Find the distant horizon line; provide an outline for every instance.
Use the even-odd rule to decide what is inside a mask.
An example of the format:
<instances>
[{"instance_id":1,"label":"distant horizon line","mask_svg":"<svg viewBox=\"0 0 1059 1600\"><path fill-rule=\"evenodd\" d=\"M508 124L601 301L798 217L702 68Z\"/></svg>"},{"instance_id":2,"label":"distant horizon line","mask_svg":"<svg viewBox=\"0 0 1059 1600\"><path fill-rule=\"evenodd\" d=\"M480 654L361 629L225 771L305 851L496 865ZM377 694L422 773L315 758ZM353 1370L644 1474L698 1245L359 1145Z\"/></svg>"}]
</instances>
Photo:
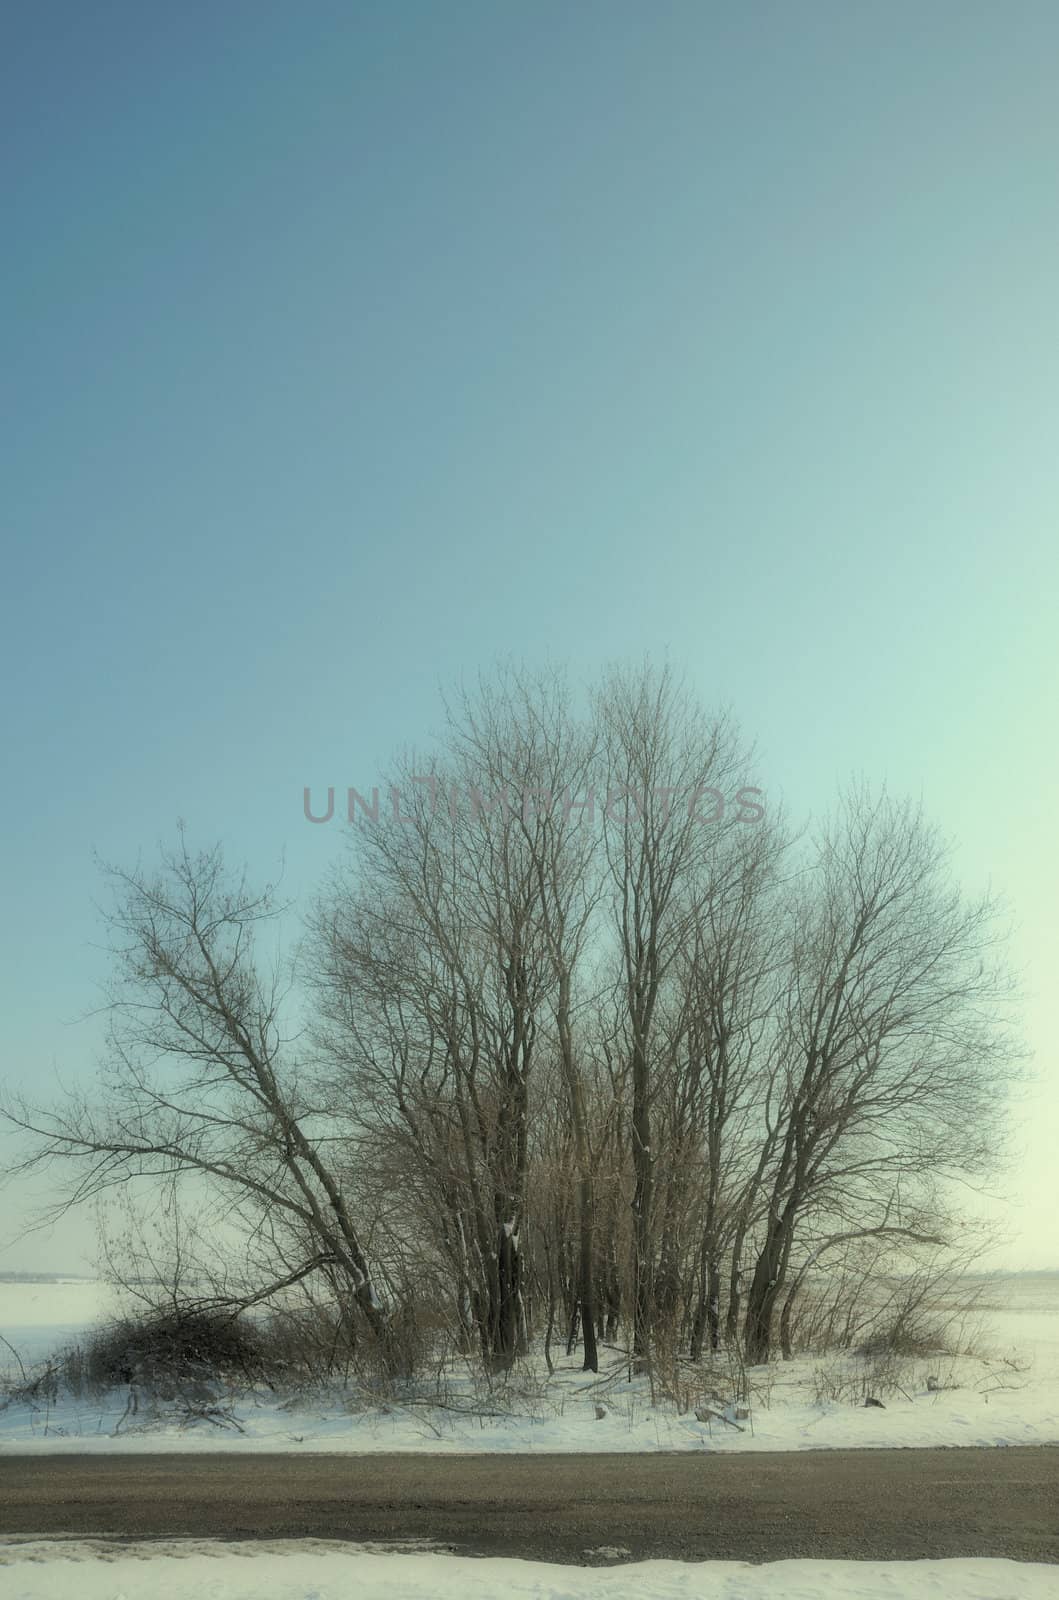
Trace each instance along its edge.
<instances>
[{"instance_id":1,"label":"distant horizon line","mask_svg":"<svg viewBox=\"0 0 1059 1600\"><path fill-rule=\"evenodd\" d=\"M94 1283L106 1281L100 1274L80 1271L50 1271L9 1269L0 1271L0 1283L41 1283L71 1281ZM964 1277L986 1279L1040 1276L1059 1277L1059 1265L1048 1267L1031 1267L1015 1269L1000 1267L995 1269L959 1274ZM140 1277L132 1281L139 1283L160 1282L165 1280Z\"/></svg>"}]
</instances>

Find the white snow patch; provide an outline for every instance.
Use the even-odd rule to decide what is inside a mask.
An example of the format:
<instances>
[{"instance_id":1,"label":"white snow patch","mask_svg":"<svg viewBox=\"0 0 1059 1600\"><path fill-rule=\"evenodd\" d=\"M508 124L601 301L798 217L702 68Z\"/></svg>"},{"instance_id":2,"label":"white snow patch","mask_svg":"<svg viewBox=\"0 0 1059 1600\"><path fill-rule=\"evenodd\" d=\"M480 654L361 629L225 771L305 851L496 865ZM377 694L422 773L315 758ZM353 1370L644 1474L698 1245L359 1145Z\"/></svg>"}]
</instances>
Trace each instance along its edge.
<instances>
[{"instance_id":1,"label":"white snow patch","mask_svg":"<svg viewBox=\"0 0 1059 1600\"><path fill-rule=\"evenodd\" d=\"M98 1539L87 1541L0 1541L0 1564L7 1600L211 1600L487 1600L697 1600L1056 1600L1058 1570L1053 1566L988 1559L896 1562L787 1561L755 1566L746 1563L653 1561L608 1568L574 1567L506 1559L461 1558L427 1553L395 1554L320 1541L225 1543L195 1540L127 1545Z\"/></svg>"},{"instance_id":2,"label":"white snow patch","mask_svg":"<svg viewBox=\"0 0 1059 1600\"><path fill-rule=\"evenodd\" d=\"M984 1324L990 1358L916 1359L904 1379L905 1394L885 1394L885 1409L864 1408L855 1386L864 1372L853 1357L807 1357L750 1371L750 1417L695 1419L696 1397L682 1415L672 1403L652 1405L648 1380L637 1376L630 1384L622 1357L608 1351L598 1379L581 1371L581 1353L560 1360L550 1381L540 1358L486 1395L475 1363L451 1372L449 1405L437 1406L428 1392L382 1405L367 1395L335 1390L290 1407L265 1390L236 1397L233 1408L243 1432L204 1423L189 1427L174 1417L126 1416L127 1390L96 1401L61 1395L56 1401L31 1405L15 1401L0 1410L0 1453L200 1451L401 1452L755 1451L881 1447L1026 1445L1059 1442L1059 1275L1040 1275L1001 1283ZM0 1284L0 1331L29 1365L112 1309L101 1285ZM851 1380L840 1398L822 1399L821 1368L837 1381ZM11 1355L0 1344L0 1367L18 1377Z\"/></svg>"}]
</instances>

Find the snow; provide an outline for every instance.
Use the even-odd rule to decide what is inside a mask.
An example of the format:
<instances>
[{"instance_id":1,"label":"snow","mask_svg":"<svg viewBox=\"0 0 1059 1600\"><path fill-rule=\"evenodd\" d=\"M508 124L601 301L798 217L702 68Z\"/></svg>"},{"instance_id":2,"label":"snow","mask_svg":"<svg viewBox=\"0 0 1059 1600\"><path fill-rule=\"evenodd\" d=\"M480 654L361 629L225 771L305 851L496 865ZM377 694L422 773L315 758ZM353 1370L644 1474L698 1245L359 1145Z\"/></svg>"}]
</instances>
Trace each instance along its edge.
<instances>
[{"instance_id":1,"label":"snow","mask_svg":"<svg viewBox=\"0 0 1059 1600\"><path fill-rule=\"evenodd\" d=\"M996 1559L897 1562L787 1561L755 1566L744 1563L655 1561L607 1567L564 1566L518 1560L463 1558L422 1551L403 1553L316 1541L265 1542L249 1544L192 1540L134 1545L95 1541L0 1541L0 1571L6 1600L195 1600L391 1600L597 1600L847 1600L1055 1600L1059 1587L1056 1567Z\"/></svg>"},{"instance_id":2,"label":"snow","mask_svg":"<svg viewBox=\"0 0 1059 1600\"><path fill-rule=\"evenodd\" d=\"M439 1405L430 1387L398 1404L353 1391L322 1393L286 1403L265 1390L237 1397L233 1408L240 1429L164 1416L129 1415L125 1389L97 1402L61 1397L53 1404L12 1403L0 1411L0 1453L201 1451L380 1452L776 1451L838 1448L1025 1445L1059 1442L1059 1273L1007 1279L993 1295L978 1341L987 1356L915 1359L901 1373L904 1394L884 1394L884 1408L864 1408L865 1366L854 1357L804 1357L751 1370L749 1418L696 1420L697 1397L680 1413L671 1402L652 1405L648 1379L629 1381L620 1356L606 1349L599 1379L580 1371L580 1356L560 1360L550 1381L539 1357L507 1385L487 1390L475 1365L451 1374L447 1404ZM100 1285L73 1281L63 1284L0 1283L0 1334L18 1350L27 1367L72 1334L114 1310ZM0 1366L18 1372L8 1351L0 1344ZM723 1393L727 1373L722 1363L716 1382Z\"/></svg>"},{"instance_id":3,"label":"snow","mask_svg":"<svg viewBox=\"0 0 1059 1600\"><path fill-rule=\"evenodd\" d=\"M73 1339L113 1311L110 1294L104 1285L93 1279L72 1277L55 1281L0 1281L0 1335L14 1347L27 1367L45 1359L57 1346ZM0 1372L12 1363L10 1351L0 1344Z\"/></svg>"}]
</instances>

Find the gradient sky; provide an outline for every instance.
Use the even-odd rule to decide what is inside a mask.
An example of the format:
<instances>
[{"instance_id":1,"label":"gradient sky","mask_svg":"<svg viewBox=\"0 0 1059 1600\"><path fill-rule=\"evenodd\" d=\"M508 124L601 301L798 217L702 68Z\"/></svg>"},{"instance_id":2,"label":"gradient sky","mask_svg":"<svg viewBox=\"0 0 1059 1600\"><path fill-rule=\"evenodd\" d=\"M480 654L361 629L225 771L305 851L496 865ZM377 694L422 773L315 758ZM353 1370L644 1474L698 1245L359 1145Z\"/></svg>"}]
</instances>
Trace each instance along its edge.
<instances>
[{"instance_id":1,"label":"gradient sky","mask_svg":"<svg viewBox=\"0 0 1059 1600\"><path fill-rule=\"evenodd\" d=\"M917 796L958 843L961 880L1011 896L1037 1079L1017 1111L1021 1163L1010 1184L1008 1266L1059 1266L1054 1224L1059 1143L1056 738L1059 572L1059 6L1046 3L715 4L674 0L401 0L395 4L21 1L5 7L0 108L5 240L2 262L3 753L0 1077L35 1088L88 1075L99 1043L97 1023L77 1023L104 969L93 851L129 864L186 818L193 841L221 839L262 878L285 856L288 891L310 891L340 847L341 832L302 821L302 785L371 785L392 749L425 740L439 721L438 687L507 656L565 661L586 676L614 658L671 660L710 704L730 704L759 749L762 784L798 818L820 813L853 771ZM6 1193L0 1268L82 1266L93 1246L89 1220L18 1243L25 1190Z\"/></svg>"}]
</instances>

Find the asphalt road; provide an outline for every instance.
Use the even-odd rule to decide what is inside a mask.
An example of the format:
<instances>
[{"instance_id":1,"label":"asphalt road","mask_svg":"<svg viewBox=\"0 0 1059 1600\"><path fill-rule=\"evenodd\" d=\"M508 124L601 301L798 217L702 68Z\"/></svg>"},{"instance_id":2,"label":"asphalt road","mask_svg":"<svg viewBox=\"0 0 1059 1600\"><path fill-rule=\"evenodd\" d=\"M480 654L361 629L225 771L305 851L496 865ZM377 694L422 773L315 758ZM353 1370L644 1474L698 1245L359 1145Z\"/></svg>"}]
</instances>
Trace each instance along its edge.
<instances>
[{"instance_id":1,"label":"asphalt road","mask_svg":"<svg viewBox=\"0 0 1059 1600\"><path fill-rule=\"evenodd\" d=\"M187 1535L228 1539L315 1537L354 1541L428 1540L462 1554L517 1556L577 1563L607 1560L606 1547L620 1547L632 1558L772 1560L787 1558L899 1559L986 1556L1059 1563L1059 1447L985 1449L825 1451L795 1454L693 1455L330 1456L252 1455L0 1456L0 1534L102 1534L136 1540Z\"/></svg>"}]
</instances>

